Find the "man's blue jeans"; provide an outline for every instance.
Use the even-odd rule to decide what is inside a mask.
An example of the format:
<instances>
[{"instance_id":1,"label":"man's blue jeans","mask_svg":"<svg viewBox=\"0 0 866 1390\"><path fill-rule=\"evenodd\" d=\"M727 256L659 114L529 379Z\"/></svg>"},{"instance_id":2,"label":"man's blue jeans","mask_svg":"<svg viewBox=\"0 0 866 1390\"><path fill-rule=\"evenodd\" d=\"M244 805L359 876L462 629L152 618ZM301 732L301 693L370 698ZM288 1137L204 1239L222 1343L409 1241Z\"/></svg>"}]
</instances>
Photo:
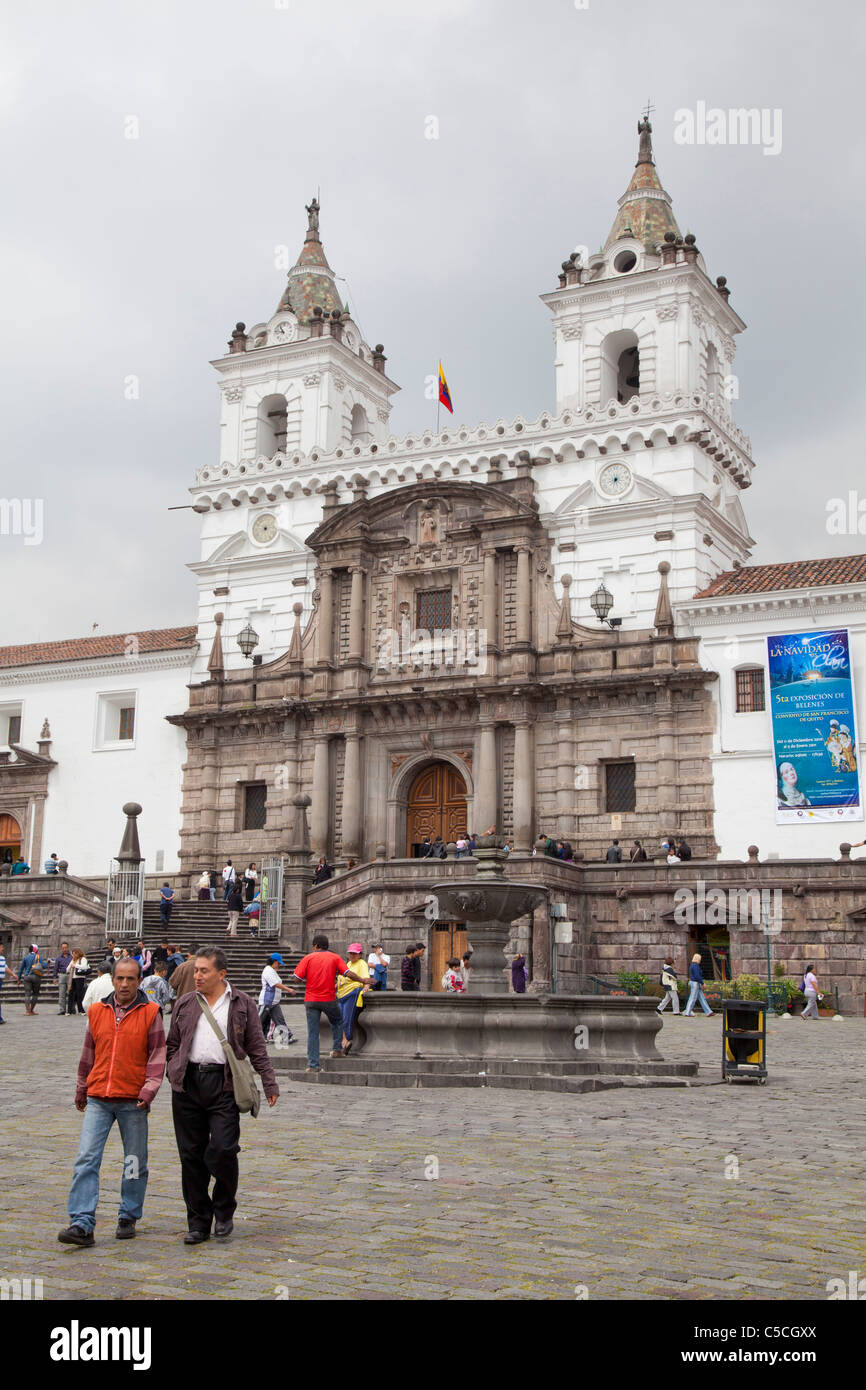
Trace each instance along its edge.
<instances>
[{"instance_id":1,"label":"man's blue jeans","mask_svg":"<svg viewBox=\"0 0 866 1390\"><path fill-rule=\"evenodd\" d=\"M99 1175L105 1144L113 1124L117 1120L123 1143L124 1159L119 1219L141 1219L148 1175L148 1111L138 1108L135 1100L104 1100L88 1097L68 1205L70 1224L77 1225L89 1232L94 1230L99 1192Z\"/></svg>"},{"instance_id":2,"label":"man's blue jeans","mask_svg":"<svg viewBox=\"0 0 866 1390\"><path fill-rule=\"evenodd\" d=\"M331 1024L334 1051L342 1051L342 1013L337 1000L325 1002L306 1003L307 1039L308 1063L310 1068L318 1069L320 1065L320 1038L319 1033L320 1015L323 1011Z\"/></svg>"}]
</instances>

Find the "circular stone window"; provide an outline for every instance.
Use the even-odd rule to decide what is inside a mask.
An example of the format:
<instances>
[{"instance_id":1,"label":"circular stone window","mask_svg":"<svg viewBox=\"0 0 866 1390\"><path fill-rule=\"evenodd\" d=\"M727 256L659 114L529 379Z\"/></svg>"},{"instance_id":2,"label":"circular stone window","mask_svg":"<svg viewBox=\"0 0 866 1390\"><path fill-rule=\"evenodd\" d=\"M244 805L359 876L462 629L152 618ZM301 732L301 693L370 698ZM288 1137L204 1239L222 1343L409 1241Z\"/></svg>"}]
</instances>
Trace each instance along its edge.
<instances>
[{"instance_id":1,"label":"circular stone window","mask_svg":"<svg viewBox=\"0 0 866 1390\"><path fill-rule=\"evenodd\" d=\"M622 250L615 258L613 264L616 271L621 274L627 273L633 269L637 263L637 258L634 252L630 250Z\"/></svg>"}]
</instances>

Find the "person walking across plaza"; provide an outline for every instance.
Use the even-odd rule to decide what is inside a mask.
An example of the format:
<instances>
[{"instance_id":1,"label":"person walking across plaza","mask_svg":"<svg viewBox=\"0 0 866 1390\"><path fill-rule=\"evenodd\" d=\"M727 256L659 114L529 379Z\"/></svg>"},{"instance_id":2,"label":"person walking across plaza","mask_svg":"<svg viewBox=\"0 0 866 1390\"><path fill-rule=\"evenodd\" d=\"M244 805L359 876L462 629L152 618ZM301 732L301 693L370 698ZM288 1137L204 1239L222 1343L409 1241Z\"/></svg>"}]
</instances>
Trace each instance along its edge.
<instances>
[{"instance_id":1,"label":"person walking across plaza","mask_svg":"<svg viewBox=\"0 0 866 1390\"><path fill-rule=\"evenodd\" d=\"M69 986L68 1013L71 1015L76 1013L81 1014L85 1012L83 1003L90 971L90 964L82 951L75 949L72 954L73 959L68 971L70 979Z\"/></svg>"},{"instance_id":2,"label":"person walking across plaza","mask_svg":"<svg viewBox=\"0 0 866 1390\"><path fill-rule=\"evenodd\" d=\"M306 1012L308 1071L320 1070L320 1016L323 1012L330 1023L332 1031L332 1057L342 1057L342 1013L336 997L336 983L338 974L347 975L362 985L361 975L356 975L342 957L329 949L329 938L323 933L317 933L312 940L313 951L301 959L293 973L297 979L305 981L304 1003Z\"/></svg>"},{"instance_id":3,"label":"person walking across plaza","mask_svg":"<svg viewBox=\"0 0 866 1390\"><path fill-rule=\"evenodd\" d=\"M374 944L367 959L367 963L372 973L373 981L371 987L373 991L386 991L388 970L391 957L385 953L381 944Z\"/></svg>"},{"instance_id":4,"label":"person walking across plaza","mask_svg":"<svg viewBox=\"0 0 866 1390\"><path fill-rule=\"evenodd\" d=\"M341 975L337 982L336 997L341 1009L343 1034L342 1041L342 1053L346 1057L351 1050L354 1038L354 1021L358 1011L363 1007L363 996L369 991L370 969L362 954L363 950L361 943L351 943L347 949L347 963L350 973ZM356 983L360 979L362 983Z\"/></svg>"},{"instance_id":5,"label":"person walking across plaza","mask_svg":"<svg viewBox=\"0 0 866 1390\"><path fill-rule=\"evenodd\" d=\"M73 960L68 942L63 941L60 950L54 961L54 975L58 985L58 1016L64 1016L67 1011L67 1000L73 977L68 972ZM69 1012L74 1012L70 1007Z\"/></svg>"},{"instance_id":6,"label":"person walking across plaza","mask_svg":"<svg viewBox=\"0 0 866 1390\"><path fill-rule=\"evenodd\" d=\"M194 981L195 962L199 947L198 942L191 942L189 951L186 960L171 973L170 986L173 999L177 999L190 992L195 988Z\"/></svg>"},{"instance_id":7,"label":"person walking across plaza","mask_svg":"<svg viewBox=\"0 0 866 1390\"><path fill-rule=\"evenodd\" d=\"M662 1014L670 1002L673 1013L678 1016L680 1012L678 990L677 986L678 978L672 959L668 956L664 961L659 980L665 990L665 994L657 1007L657 1013Z\"/></svg>"},{"instance_id":8,"label":"person walking across plaza","mask_svg":"<svg viewBox=\"0 0 866 1390\"><path fill-rule=\"evenodd\" d=\"M226 932L229 937L236 937L239 918L244 909L243 899L238 885L233 882L229 885L229 890L225 901L229 916Z\"/></svg>"},{"instance_id":9,"label":"person walking across plaza","mask_svg":"<svg viewBox=\"0 0 866 1390\"><path fill-rule=\"evenodd\" d=\"M90 1009L94 1004L102 1001L112 993L114 987L113 980L113 973L105 963L101 962L97 969L97 975L87 986L83 999L83 1013L89 1014Z\"/></svg>"},{"instance_id":10,"label":"person walking across plaza","mask_svg":"<svg viewBox=\"0 0 866 1390\"><path fill-rule=\"evenodd\" d=\"M295 995L296 991L290 986L284 984L275 967L284 963L281 954L274 953L269 956L261 975L261 989L258 999L259 1015L263 1033L267 1042L271 1041L272 1031L279 1027L283 1030L278 1039L287 1045L293 1044L296 1040L283 1015L279 996L283 992Z\"/></svg>"},{"instance_id":11,"label":"person walking across plaza","mask_svg":"<svg viewBox=\"0 0 866 1390\"><path fill-rule=\"evenodd\" d=\"M163 925L169 925L171 916L174 897L174 891L168 882L164 882L162 889L160 891L160 920Z\"/></svg>"},{"instance_id":12,"label":"person walking across plaza","mask_svg":"<svg viewBox=\"0 0 866 1390\"><path fill-rule=\"evenodd\" d=\"M522 994L526 992L527 977L525 954L518 953L513 956L511 965L512 987L514 992L518 994Z\"/></svg>"},{"instance_id":13,"label":"person walking across plaza","mask_svg":"<svg viewBox=\"0 0 866 1390\"><path fill-rule=\"evenodd\" d=\"M690 991L684 1014L685 1017L692 1017L695 1003L699 1002L704 1013L711 1017L714 1011L709 1008L704 992L704 979L701 967L701 955L697 952L692 958L689 971Z\"/></svg>"},{"instance_id":14,"label":"person walking across plaza","mask_svg":"<svg viewBox=\"0 0 866 1390\"><path fill-rule=\"evenodd\" d=\"M401 963L401 990L405 992L414 992L420 989L420 984L416 982L416 975L414 961L417 949L416 944L411 944L406 947Z\"/></svg>"},{"instance_id":15,"label":"person walking across plaza","mask_svg":"<svg viewBox=\"0 0 866 1390\"><path fill-rule=\"evenodd\" d=\"M24 956L18 972L18 978L24 986L25 994L25 1016L36 1016L36 1005L44 975L45 965L40 954L38 945L32 943L28 952Z\"/></svg>"},{"instance_id":16,"label":"person walking across plaza","mask_svg":"<svg viewBox=\"0 0 866 1390\"><path fill-rule=\"evenodd\" d=\"M99 1175L105 1144L115 1121L119 1128L125 1153L116 1239L132 1239L142 1215L148 1177L148 1113L161 1085L165 1069L166 1043L159 1007L147 1000L140 988L140 965L131 958L116 965L112 993L91 1007L78 1070L75 1104L85 1114L69 1197L69 1226L58 1233L59 1242L83 1247L93 1245L99 1190Z\"/></svg>"},{"instance_id":17,"label":"person walking across plaza","mask_svg":"<svg viewBox=\"0 0 866 1390\"><path fill-rule=\"evenodd\" d=\"M5 956L0 947L0 995L2 995L2 987L8 975L12 980L17 981L19 976L7 965ZM0 1024L4 1024L6 1020L2 1018L2 1011L0 1011Z\"/></svg>"},{"instance_id":18,"label":"person walking across plaza","mask_svg":"<svg viewBox=\"0 0 866 1390\"><path fill-rule=\"evenodd\" d=\"M167 1045L167 1074L172 1090L172 1112L181 1168L182 1191L186 1206L188 1230L183 1243L193 1245L208 1241L212 1231L219 1239L231 1234L239 1184L240 1114L234 1095L232 1072L222 1044L225 1039L238 1059L248 1058L261 1078L268 1105L272 1107L280 1094L266 1048L254 999L227 981L227 958L221 948L205 947L195 957L195 990L179 999L174 1007ZM222 1038L202 1006L206 1005Z\"/></svg>"},{"instance_id":19,"label":"person walking across plaza","mask_svg":"<svg viewBox=\"0 0 866 1390\"><path fill-rule=\"evenodd\" d=\"M803 980L803 989L806 999L806 1005L801 1015L801 1019L813 1018L818 1019L818 1001L820 997L818 979L814 972L814 963L810 962L806 965Z\"/></svg>"}]
</instances>

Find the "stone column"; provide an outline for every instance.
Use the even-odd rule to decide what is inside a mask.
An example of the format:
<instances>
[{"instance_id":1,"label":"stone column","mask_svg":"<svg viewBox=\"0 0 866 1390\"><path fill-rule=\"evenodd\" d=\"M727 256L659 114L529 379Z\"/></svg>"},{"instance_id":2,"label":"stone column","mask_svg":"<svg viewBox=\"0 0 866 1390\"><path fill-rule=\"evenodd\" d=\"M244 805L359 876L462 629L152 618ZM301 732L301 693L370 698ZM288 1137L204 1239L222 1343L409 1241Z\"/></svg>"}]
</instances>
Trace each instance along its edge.
<instances>
[{"instance_id":1,"label":"stone column","mask_svg":"<svg viewBox=\"0 0 866 1390\"><path fill-rule=\"evenodd\" d=\"M345 740L345 753L343 783L342 826L342 857L360 859L361 803L361 779L360 740L357 733L347 733Z\"/></svg>"},{"instance_id":2,"label":"stone column","mask_svg":"<svg viewBox=\"0 0 866 1390\"><path fill-rule=\"evenodd\" d=\"M484 835L497 820L497 779L496 734L495 725L491 722L480 727L479 752L474 811L476 835Z\"/></svg>"},{"instance_id":3,"label":"stone column","mask_svg":"<svg viewBox=\"0 0 866 1390\"><path fill-rule=\"evenodd\" d=\"M330 569L324 569L321 574L319 583L320 599L318 608L316 658L317 664L330 663L333 644L333 573ZM316 813L314 808L313 812L314 818Z\"/></svg>"},{"instance_id":4,"label":"stone column","mask_svg":"<svg viewBox=\"0 0 866 1390\"><path fill-rule=\"evenodd\" d=\"M498 640L498 623L496 587L496 554L494 550L483 552L483 621L487 634L487 648L496 648Z\"/></svg>"},{"instance_id":5,"label":"stone column","mask_svg":"<svg viewBox=\"0 0 866 1390\"><path fill-rule=\"evenodd\" d=\"M573 840L577 833L575 770L574 753L574 726L570 711L557 713L557 741L558 757L557 780L557 827L559 836Z\"/></svg>"},{"instance_id":6,"label":"stone column","mask_svg":"<svg viewBox=\"0 0 866 1390\"><path fill-rule=\"evenodd\" d=\"M364 655L364 588L365 570L359 566L353 566L350 571L351 575L349 642L348 661L362 662Z\"/></svg>"},{"instance_id":7,"label":"stone column","mask_svg":"<svg viewBox=\"0 0 866 1390\"><path fill-rule=\"evenodd\" d=\"M328 848L330 817L329 756L329 742L326 736L319 736L315 741L310 835L312 852L317 859L327 854Z\"/></svg>"},{"instance_id":8,"label":"stone column","mask_svg":"<svg viewBox=\"0 0 866 1390\"><path fill-rule=\"evenodd\" d=\"M513 803L513 847L515 851L529 852L532 848L533 816L535 804L535 774L532 744L532 728L528 721L515 724Z\"/></svg>"},{"instance_id":9,"label":"stone column","mask_svg":"<svg viewBox=\"0 0 866 1390\"><path fill-rule=\"evenodd\" d=\"M531 646L531 589L530 566L531 550L526 546L519 546L517 550L516 599L515 646Z\"/></svg>"}]
</instances>

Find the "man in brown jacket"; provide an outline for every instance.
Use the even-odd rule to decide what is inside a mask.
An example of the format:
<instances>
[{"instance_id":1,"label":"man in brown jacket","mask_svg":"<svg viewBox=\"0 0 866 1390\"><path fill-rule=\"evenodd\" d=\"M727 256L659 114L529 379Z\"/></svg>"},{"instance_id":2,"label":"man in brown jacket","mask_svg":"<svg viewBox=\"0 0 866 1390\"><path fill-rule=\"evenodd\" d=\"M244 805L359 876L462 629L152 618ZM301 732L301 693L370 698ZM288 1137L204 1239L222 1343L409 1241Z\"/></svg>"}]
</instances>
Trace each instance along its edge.
<instances>
[{"instance_id":1,"label":"man in brown jacket","mask_svg":"<svg viewBox=\"0 0 866 1390\"><path fill-rule=\"evenodd\" d=\"M176 1000L195 989L194 974L196 957L198 950L198 942L192 942L185 961L173 971L170 984Z\"/></svg>"},{"instance_id":2,"label":"man in brown jacket","mask_svg":"<svg viewBox=\"0 0 866 1390\"><path fill-rule=\"evenodd\" d=\"M232 1232L239 1175L238 1162L240 1119L234 1096L231 1072L220 1042L198 1001L202 996L238 1058L248 1056L260 1076L269 1106L275 1105L279 1091L267 1051L255 1001L241 990L233 990L226 978L227 960L220 948L202 948L194 960L194 990L180 998L174 1005L166 1052L166 1073L171 1084L173 1117L182 1173L182 1189L188 1215L188 1231L183 1241L191 1246L209 1240L213 1221L215 1237L226 1237ZM208 1189L211 1177L215 1179L212 1195Z\"/></svg>"}]
</instances>

